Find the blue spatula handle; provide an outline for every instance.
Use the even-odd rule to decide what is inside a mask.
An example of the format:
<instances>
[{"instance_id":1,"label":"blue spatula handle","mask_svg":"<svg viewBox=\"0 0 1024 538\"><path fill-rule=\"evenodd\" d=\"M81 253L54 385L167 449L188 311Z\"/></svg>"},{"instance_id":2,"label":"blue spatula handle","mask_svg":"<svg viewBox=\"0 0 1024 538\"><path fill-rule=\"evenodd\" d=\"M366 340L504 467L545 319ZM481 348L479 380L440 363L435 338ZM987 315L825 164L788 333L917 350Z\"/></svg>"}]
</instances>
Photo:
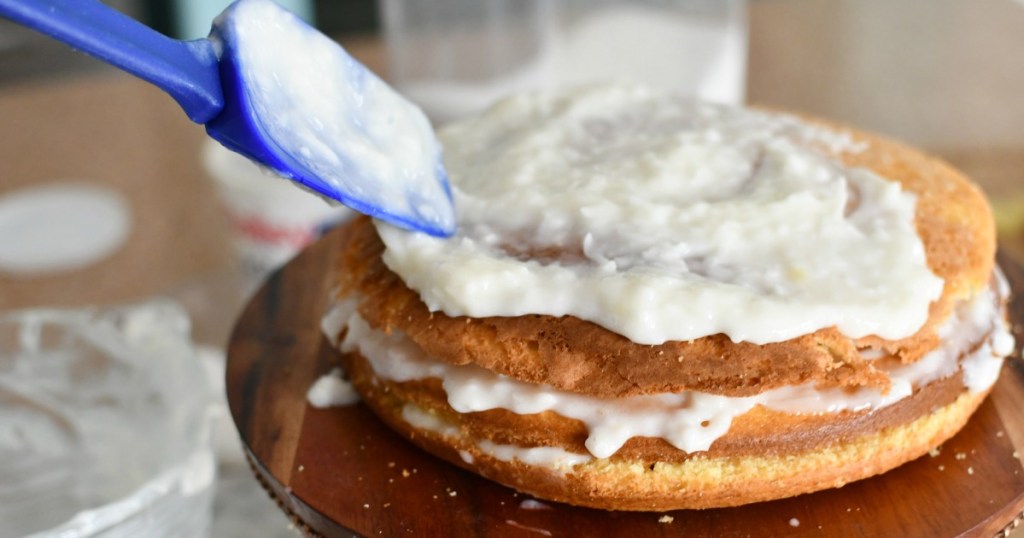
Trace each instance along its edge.
<instances>
[{"instance_id":1,"label":"blue spatula handle","mask_svg":"<svg viewBox=\"0 0 1024 538\"><path fill-rule=\"evenodd\" d=\"M96 0L0 0L0 15L43 33L139 77L161 88L173 97L193 121L204 124L219 114L224 105L217 65L218 61L211 42L205 39L187 42L171 39Z\"/></svg>"}]
</instances>

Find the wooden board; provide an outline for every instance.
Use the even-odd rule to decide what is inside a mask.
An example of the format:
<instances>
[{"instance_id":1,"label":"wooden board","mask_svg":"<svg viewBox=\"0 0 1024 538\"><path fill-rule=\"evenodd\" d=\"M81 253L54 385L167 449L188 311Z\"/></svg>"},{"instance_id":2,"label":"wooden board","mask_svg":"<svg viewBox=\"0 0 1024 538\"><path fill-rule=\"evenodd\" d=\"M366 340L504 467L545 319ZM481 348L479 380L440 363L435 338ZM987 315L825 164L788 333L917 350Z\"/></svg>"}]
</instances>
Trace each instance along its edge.
<instances>
[{"instance_id":1,"label":"wooden board","mask_svg":"<svg viewBox=\"0 0 1024 538\"><path fill-rule=\"evenodd\" d=\"M620 536L770 536L793 535L836 536L992 536L1018 525L1024 505L1024 471L1015 451L1024 452L1024 364L1018 357L1008 360L996 388L962 432L945 444L937 456L927 456L881 476L850 484L840 489L730 509L652 513L605 512L544 501L538 505L527 497L428 455L392 433L361 404L322 410L306 405L305 394L315 379L329 370L334 352L318 328L331 285L328 274L339 235L333 231L271 277L245 308L231 338L228 351L227 386L230 409L259 481L307 534L329 536ZM1024 290L1024 269L1009 260L1001 260L1015 289ZM1012 305L1013 320L1024 320L1024 292ZM1019 325L1014 329L1019 342L1024 340Z\"/></svg>"}]
</instances>

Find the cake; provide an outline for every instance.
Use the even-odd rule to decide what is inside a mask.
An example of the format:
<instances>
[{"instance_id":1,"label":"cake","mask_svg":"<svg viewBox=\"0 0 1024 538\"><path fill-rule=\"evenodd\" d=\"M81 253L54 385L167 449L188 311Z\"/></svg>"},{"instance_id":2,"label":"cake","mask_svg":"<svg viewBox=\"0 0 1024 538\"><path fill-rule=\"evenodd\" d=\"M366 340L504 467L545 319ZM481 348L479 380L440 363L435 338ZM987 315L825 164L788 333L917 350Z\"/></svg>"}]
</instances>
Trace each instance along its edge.
<instances>
[{"instance_id":1,"label":"cake","mask_svg":"<svg viewBox=\"0 0 1024 538\"><path fill-rule=\"evenodd\" d=\"M930 451L958 432L989 392L1013 343L1004 318L1008 289L995 264L995 232L989 207L980 191L952 167L901 144L824 122L780 113L707 104L639 86L608 85L516 96L440 131L458 215L458 232L450 239L435 238L360 217L346 227L335 270L337 286L324 330L340 351L338 360L366 405L399 434L444 460L539 498L604 509L653 511L734 506L832 488L889 470Z\"/></svg>"}]
</instances>

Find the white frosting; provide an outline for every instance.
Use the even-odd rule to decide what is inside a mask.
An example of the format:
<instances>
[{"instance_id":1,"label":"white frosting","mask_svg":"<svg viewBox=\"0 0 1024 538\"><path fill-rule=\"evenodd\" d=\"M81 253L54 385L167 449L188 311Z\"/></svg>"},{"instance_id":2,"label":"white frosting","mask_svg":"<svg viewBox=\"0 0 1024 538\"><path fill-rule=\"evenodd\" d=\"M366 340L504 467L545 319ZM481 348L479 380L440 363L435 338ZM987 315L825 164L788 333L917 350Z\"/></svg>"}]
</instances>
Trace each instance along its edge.
<instances>
[{"instance_id":1,"label":"white frosting","mask_svg":"<svg viewBox=\"0 0 1024 538\"><path fill-rule=\"evenodd\" d=\"M531 465L538 465L561 470L566 470L577 464L585 463L594 459L588 455L569 452L559 447L544 446L536 447L523 447L512 445L494 443L488 440L482 440L477 443L480 450L492 457L504 461L516 460Z\"/></svg>"},{"instance_id":2,"label":"white frosting","mask_svg":"<svg viewBox=\"0 0 1024 538\"><path fill-rule=\"evenodd\" d=\"M535 499L525 499L520 502L520 508L528 510L549 510L553 508L549 505Z\"/></svg>"},{"instance_id":3,"label":"white frosting","mask_svg":"<svg viewBox=\"0 0 1024 538\"><path fill-rule=\"evenodd\" d=\"M322 182L335 192L330 195L357 210L374 216L391 215L388 219L435 233L450 233L454 226L454 212L433 129L423 113L329 39L269 0L243 0L224 13L217 23L218 33L210 37L233 43L256 125L287 169L277 171L290 178L289 168L310 172L294 179L309 188Z\"/></svg>"},{"instance_id":4,"label":"white frosting","mask_svg":"<svg viewBox=\"0 0 1024 538\"><path fill-rule=\"evenodd\" d=\"M457 437L461 436L461 432L458 427L427 411L415 404L408 403L403 406L402 413L402 418L411 425L417 428L427 430L448 437Z\"/></svg>"},{"instance_id":5,"label":"white frosting","mask_svg":"<svg viewBox=\"0 0 1024 538\"><path fill-rule=\"evenodd\" d=\"M964 384L969 390L977 392L985 390L993 385L999 376L1003 362L1002 358L1008 356L1013 352L1015 341L1005 323L1001 323L1001 330L995 330L986 344L991 350L991 354L975 353L966 358L962 367ZM1008 297L1010 293L1010 287L1001 271L996 270L997 294L1003 297ZM980 324L984 313L978 309L971 312L971 320L976 324Z\"/></svg>"},{"instance_id":6,"label":"white frosting","mask_svg":"<svg viewBox=\"0 0 1024 538\"><path fill-rule=\"evenodd\" d=\"M350 382L344 379L340 369L334 368L328 373L322 376L312 385L307 394L307 400L313 406L319 408L350 405L359 401L360 397Z\"/></svg>"},{"instance_id":7,"label":"white frosting","mask_svg":"<svg viewBox=\"0 0 1024 538\"><path fill-rule=\"evenodd\" d=\"M321 319L320 326L322 333L328 340L333 345L337 346L339 343L338 339L341 331L356 308L356 302L352 300L336 301L331 304L327 311ZM334 296L336 292L332 291L331 296Z\"/></svg>"},{"instance_id":8,"label":"white frosting","mask_svg":"<svg viewBox=\"0 0 1024 538\"><path fill-rule=\"evenodd\" d=\"M572 453L558 447L522 447L514 445L500 444L487 440L482 440L476 443L478 449L493 458L503 461L511 461L515 460L532 465L543 466L566 473L575 465L593 460L589 455ZM465 437L457 427L428 412L415 404L408 403L403 406L402 419L414 427L436 433L447 437L460 438ZM469 464L473 463L473 456L465 451L460 451L460 457Z\"/></svg>"},{"instance_id":9,"label":"white frosting","mask_svg":"<svg viewBox=\"0 0 1024 538\"><path fill-rule=\"evenodd\" d=\"M606 399L563 391L544 385L525 383L474 365L456 366L429 358L399 330L388 334L373 329L349 306L347 333L340 346L343 352L357 351L369 361L378 377L398 382L440 377L451 407L461 413L503 408L522 415L549 411L583 422L589 431L586 448L597 458L610 457L631 437L659 437L687 453L707 450L714 441L727 432L733 419L757 405L792 413L829 413L847 410L859 411L885 407L910 395L915 388L963 370L965 385L972 391L986 390L995 380L1004 356L1012 350L1013 340L1001 315L1001 303L996 291L987 290L960 306L939 331L944 338L942 345L913 364L879 363L891 378L891 389L885 393L871 387L851 391L840 389L817 389L810 384L773 389L751 397L731 397L691 391L612 399Z\"/></svg>"},{"instance_id":10,"label":"white frosting","mask_svg":"<svg viewBox=\"0 0 1024 538\"><path fill-rule=\"evenodd\" d=\"M913 334L926 321L930 302L939 296L944 283L927 268L923 247L914 227L915 196L866 169L846 168L822 153L859 150L847 137L803 124L786 116L700 103L636 87L601 86L560 95L530 94L503 101L477 118L453 125L440 132L458 211L458 234L446 240L408 233L380 222L377 227L386 245L385 262L433 309L452 316L570 315L589 320L645 345L725 333L734 341L777 342L835 325L850 338L873 334L892 340ZM508 250L553 247L570 252L563 260L522 261L523 253Z\"/></svg>"}]
</instances>

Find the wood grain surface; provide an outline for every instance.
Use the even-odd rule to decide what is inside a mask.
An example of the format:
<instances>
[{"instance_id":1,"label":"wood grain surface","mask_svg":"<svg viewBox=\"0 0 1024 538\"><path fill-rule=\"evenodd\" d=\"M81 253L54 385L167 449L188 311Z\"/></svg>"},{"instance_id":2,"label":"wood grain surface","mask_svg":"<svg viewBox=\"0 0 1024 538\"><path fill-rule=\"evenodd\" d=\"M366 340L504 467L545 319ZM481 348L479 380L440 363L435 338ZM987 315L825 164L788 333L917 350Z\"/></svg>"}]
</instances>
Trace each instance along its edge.
<instances>
[{"instance_id":1,"label":"wood grain surface","mask_svg":"<svg viewBox=\"0 0 1024 538\"><path fill-rule=\"evenodd\" d=\"M1007 534L1019 521L1024 505L1024 473L1017 451L1024 448L1024 366L1017 353L1007 362L997 387L964 429L934 456L926 456L883 475L824 492L737 508L659 513L606 512L545 501L537 503L526 496L441 461L405 442L375 418L362 404L319 410L306 405L305 394L315 379L332 368L334 352L318 328L331 285L329 271L341 229L319 241L270 278L244 310L233 333L228 350L227 381L229 407L259 481L306 534L328 536L682 536L989 536ZM1024 268L1005 257L1000 259L1015 290L1024 290ZM1018 320L1024 320L1024 297L1012 302L1015 336L1024 341Z\"/></svg>"}]
</instances>

